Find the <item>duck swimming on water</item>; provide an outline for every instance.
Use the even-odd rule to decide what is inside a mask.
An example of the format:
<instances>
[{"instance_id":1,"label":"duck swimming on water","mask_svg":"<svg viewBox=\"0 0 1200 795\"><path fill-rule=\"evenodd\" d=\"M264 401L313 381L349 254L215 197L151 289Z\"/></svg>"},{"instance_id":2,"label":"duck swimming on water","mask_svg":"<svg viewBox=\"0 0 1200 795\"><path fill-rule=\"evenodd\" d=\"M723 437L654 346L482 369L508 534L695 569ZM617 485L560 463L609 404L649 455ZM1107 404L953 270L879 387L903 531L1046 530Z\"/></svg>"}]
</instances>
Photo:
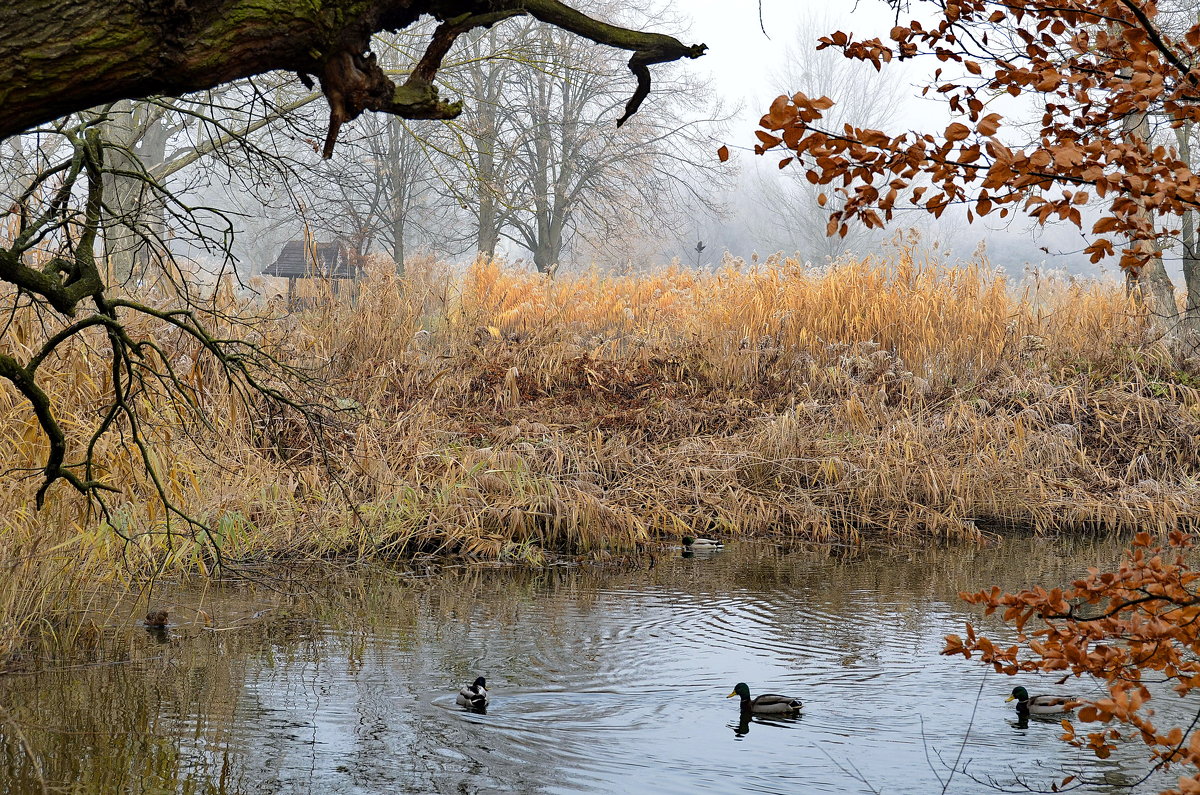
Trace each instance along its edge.
<instances>
[{"instance_id":1,"label":"duck swimming on water","mask_svg":"<svg viewBox=\"0 0 1200 795\"><path fill-rule=\"evenodd\" d=\"M480 710L488 706L488 695L485 678L481 676L475 679L473 683L465 686L460 690L456 699L456 704L475 710Z\"/></svg>"},{"instance_id":2,"label":"duck swimming on water","mask_svg":"<svg viewBox=\"0 0 1200 795\"><path fill-rule=\"evenodd\" d=\"M722 549L725 545L721 542L713 539L705 538L698 538L687 536L683 536L682 541L685 550L694 552L715 551Z\"/></svg>"},{"instance_id":3,"label":"duck swimming on water","mask_svg":"<svg viewBox=\"0 0 1200 795\"><path fill-rule=\"evenodd\" d=\"M1017 685L1005 702L1017 701L1016 710L1019 716L1062 714L1068 712L1078 705L1078 700L1064 696L1042 695L1030 696L1025 687Z\"/></svg>"},{"instance_id":4,"label":"duck swimming on water","mask_svg":"<svg viewBox=\"0 0 1200 795\"><path fill-rule=\"evenodd\" d=\"M740 697L741 711L756 714L797 715L802 709L803 705L800 699L778 694L762 694L752 699L747 683L738 683L727 698Z\"/></svg>"}]
</instances>

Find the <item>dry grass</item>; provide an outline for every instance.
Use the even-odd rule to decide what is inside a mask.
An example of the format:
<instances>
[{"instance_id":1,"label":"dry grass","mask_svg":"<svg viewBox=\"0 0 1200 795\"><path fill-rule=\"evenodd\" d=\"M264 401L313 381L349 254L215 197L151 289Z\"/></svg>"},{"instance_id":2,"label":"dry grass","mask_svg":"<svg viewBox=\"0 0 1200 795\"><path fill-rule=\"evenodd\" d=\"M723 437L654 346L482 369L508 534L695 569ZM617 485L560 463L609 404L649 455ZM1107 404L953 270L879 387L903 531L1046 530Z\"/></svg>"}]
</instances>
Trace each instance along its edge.
<instances>
[{"instance_id":1,"label":"dry grass","mask_svg":"<svg viewBox=\"0 0 1200 795\"><path fill-rule=\"evenodd\" d=\"M75 612L109 584L154 575L208 575L215 560L210 544L239 564L300 558L387 559L432 553L539 563L548 553L618 555L655 539L702 533L852 540L974 539L990 525L1028 526L1042 532L1077 529L1165 529L1195 524L1200 512L1200 381L1175 369L1117 286L1042 279L1031 290L1017 291L985 265L944 268L901 253L816 271L788 259L752 267L732 261L712 274L678 268L624 278L593 274L554 281L480 261L460 275L437 263L410 263L406 280L395 276L390 262L376 262L356 293L294 316L279 312L255 330L264 346L321 374L341 411L323 446L295 417L247 412L184 343L162 336L162 350L192 382L214 427L197 426L165 393L143 395L157 418L152 435L170 495L215 528L211 538L192 536L176 522L171 533L134 456L114 437L96 452L107 478L126 492L112 526L98 523L63 484L40 514L30 508L36 477L0 479L0 659L31 636L58 638L65 612ZM84 439L107 383L102 344L91 338L65 347L41 372L69 431ZM0 458L11 468L37 468L45 448L31 414L10 389L0 389ZM6 349L22 354L44 333L27 313L19 311L3 337Z\"/></svg>"}]
</instances>

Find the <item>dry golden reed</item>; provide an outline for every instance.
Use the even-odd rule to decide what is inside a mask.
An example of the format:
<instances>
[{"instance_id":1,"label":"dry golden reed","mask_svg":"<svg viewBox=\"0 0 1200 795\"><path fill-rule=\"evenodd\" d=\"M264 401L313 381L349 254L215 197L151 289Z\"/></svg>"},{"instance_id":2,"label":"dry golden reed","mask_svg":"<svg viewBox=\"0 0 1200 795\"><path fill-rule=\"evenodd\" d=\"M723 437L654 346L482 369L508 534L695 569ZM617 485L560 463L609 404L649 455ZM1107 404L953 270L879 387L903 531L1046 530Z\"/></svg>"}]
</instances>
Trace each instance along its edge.
<instances>
[{"instance_id":1,"label":"dry golden reed","mask_svg":"<svg viewBox=\"0 0 1200 795\"><path fill-rule=\"evenodd\" d=\"M146 321L135 332L157 338L165 358L188 379L211 426L205 427L165 389L138 396L153 417L154 457L171 498L211 528L200 533L171 518L154 498L137 456L114 434L95 451L101 473L125 492L104 524L62 483L39 514L30 508L45 445L31 412L10 388L0 389L0 456L10 473L0 481L0 658L21 638L59 633L58 613L76 609L108 584L161 576L209 575L219 561L240 566L295 559L381 560L432 554L539 563L547 554L606 555L686 534L777 535L816 540L976 539L989 528L1160 530L1196 524L1200 502L1200 382L1173 362L1119 285L1044 278L1018 289L986 264L943 266L898 253L816 270L786 258L751 266L732 260L708 273L679 267L629 276L589 273L552 279L486 260L459 271L436 262L411 262L403 279L389 261L370 262L368 278L337 296L310 285L307 310L291 313L272 302L253 330L259 345L320 377L313 394L340 408L323 435L286 413L265 413L234 398L215 369L181 340ZM78 442L96 426L96 407L110 387L102 337L87 337L65 346L40 372L64 425ZM26 356L45 331L22 309L4 332L5 350ZM222 288L224 307L250 316L265 309Z\"/></svg>"}]
</instances>

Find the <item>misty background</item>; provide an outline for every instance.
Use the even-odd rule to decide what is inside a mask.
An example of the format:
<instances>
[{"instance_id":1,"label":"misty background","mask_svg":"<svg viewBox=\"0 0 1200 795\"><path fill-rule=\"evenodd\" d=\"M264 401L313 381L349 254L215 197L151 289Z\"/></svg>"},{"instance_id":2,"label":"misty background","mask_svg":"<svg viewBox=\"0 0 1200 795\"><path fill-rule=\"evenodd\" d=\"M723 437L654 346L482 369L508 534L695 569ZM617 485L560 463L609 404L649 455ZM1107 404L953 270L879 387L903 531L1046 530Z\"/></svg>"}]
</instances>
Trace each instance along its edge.
<instances>
[{"instance_id":1,"label":"misty background","mask_svg":"<svg viewBox=\"0 0 1200 795\"><path fill-rule=\"evenodd\" d=\"M187 97L118 102L107 113L104 134L166 188L187 213L148 198L143 184L113 175L107 192L117 224L106 235L106 254L126 281L153 259L155 244L211 273L235 267L240 278L252 278L275 259L287 240L342 241L356 254L389 256L402 265L416 258L469 262L481 251L549 273L599 269L626 272L677 262L698 268L719 264L726 255L753 261L780 254L817 265L883 252L899 241L929 252L941 263L981 257L1016 276L1031 267L1088 276L1116 272L1115 263L1088 264L1080 230L1065 224L1038 225L1023 218L966 222L964 207L952 208L938 221L921 211L901 212L886 231L853 228L846 238L825 236L826 214L800 166L778 169L780 154L753 155L755 123L776 95L798 91L834 98L828 125L938 132L950 121L942 102L917 97L933 66L920 62L893 63L880 71L815 47L819 36L838 30L885 38L895 16L882 1L839 4L769 0L731 5L723 0L657 1L637 10L608 0L588 0L579 6L597 17L709 45L703 59L655 66L653 93L626 125L615 126L636 84L625 63L628 56L521 17L459 38L438 76L443 97L463 99L465 113L453 121L412 121L369 112L342 128L332 160L320 158L329 118L325 99L290 73L267 75ZM402 76L421 55L434 23L428 19L407 30L378 38L375 48L384 67ZM54 156L36 131L6 141L0 163L14 185L24 172ZM1036 109L1008 104L1005 121L1018 122ZM716 152L725 143L733 154L720 164Z\"/></svg>"}]
</instances>

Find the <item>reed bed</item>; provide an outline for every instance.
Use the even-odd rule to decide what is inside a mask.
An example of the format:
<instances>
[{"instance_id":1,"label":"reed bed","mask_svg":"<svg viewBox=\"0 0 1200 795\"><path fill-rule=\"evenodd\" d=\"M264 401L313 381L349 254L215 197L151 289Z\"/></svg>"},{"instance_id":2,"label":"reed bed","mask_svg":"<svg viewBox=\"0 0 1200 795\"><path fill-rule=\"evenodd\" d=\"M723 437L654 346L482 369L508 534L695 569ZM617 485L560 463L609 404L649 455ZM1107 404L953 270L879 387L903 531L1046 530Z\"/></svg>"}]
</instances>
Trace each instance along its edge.
<instances>
[{"instance_id":1,"label":"reed bed","mask_svg":"<svg viewBox=\"0 0 1200 795\"><path fill-rule=\"evenodd\" d=\"M323 429L236 399L220 376L184 343L148 322L134 331L153 338L200 398L189 407L165 390L144 393L155 457L171 498L208 526L206 531L173 521L155 499L135 453L115 434L96 450L102 472L125 491L104 523L66 485L55 486L41 513L31 508L37 468L46 448L31 414L12 389L0 388L0 457L11 470L0 482L0 659L10 658L33 636L42 644L77 641L91 625L63 617L90 613L108 588L161 577L208 576L224 568L303 560L393 560L444 555L539 564L552 555L613 556L684 535L783 536L802 540L907 544L981 538L991 529L1022 526L1040 532L1195 527L1200 508L1200 380L1155 342L1152 329L1117 284L1043 278L1018 288L985 263L951 266L919 259L904 248L893 255L815 269L786 258L753 265L731 260L706 273L677 266L630 277L591 273L550 280L498 262L480 261L461 272L435 262L410 263L402 279L388 261L371 262L368 278L337 297L325 294L300 313L238 297L225 286L217 298L228 312L262 316L251 332L265 349L312 374L311 395L340 409ZM39 371L68 431L84 440L109 382L101 338L86 336L67 346ZM3 342L19 354L35 345L45 327L27 310L16 310Z\"/></svg>"}]
</instances>

